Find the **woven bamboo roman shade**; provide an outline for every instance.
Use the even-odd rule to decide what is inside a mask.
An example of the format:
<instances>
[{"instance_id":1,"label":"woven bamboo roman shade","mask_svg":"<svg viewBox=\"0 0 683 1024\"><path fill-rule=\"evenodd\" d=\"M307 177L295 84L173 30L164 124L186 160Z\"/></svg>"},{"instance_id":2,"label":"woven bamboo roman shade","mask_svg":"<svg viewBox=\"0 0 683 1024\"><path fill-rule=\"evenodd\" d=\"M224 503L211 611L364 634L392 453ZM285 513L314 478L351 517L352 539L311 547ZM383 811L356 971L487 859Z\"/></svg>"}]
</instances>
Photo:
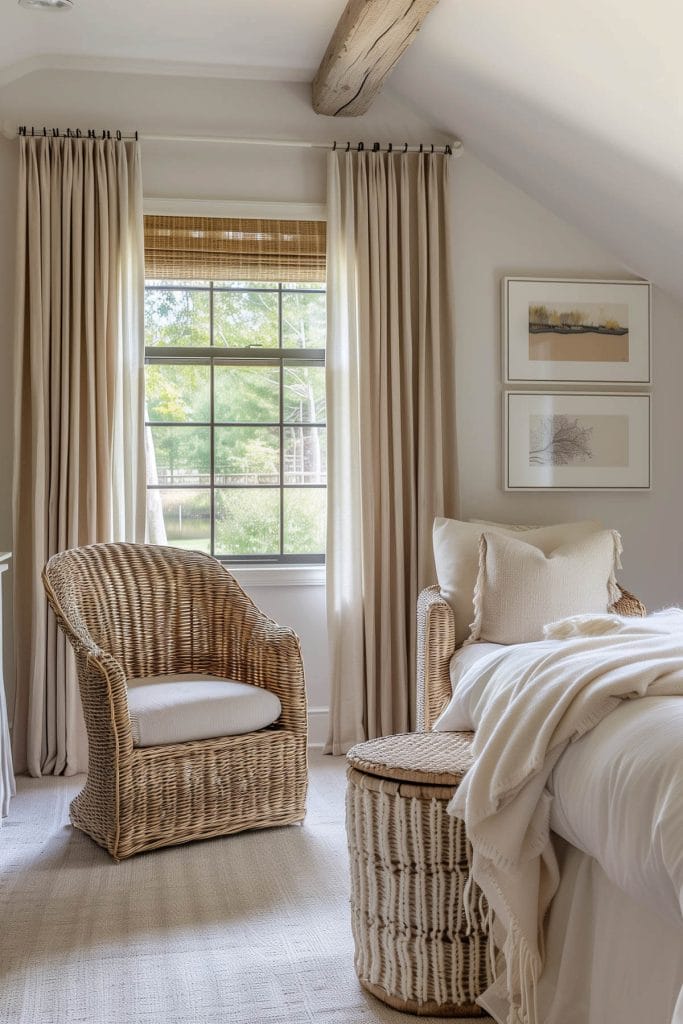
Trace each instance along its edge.
<instances>
[{"instance_id":1,"label":"woven bamboo roman shade","mask_svg":"<svg viewBox=\"0 0 683 1024\"><path fill-rule=\"evenodd\" d=\"M148 279L273 281L290 282L321 282L325 280L326 256L326 225L324 221L304 221L162 216L145 215L145 274Z\"/></svg>"}]
</instances>

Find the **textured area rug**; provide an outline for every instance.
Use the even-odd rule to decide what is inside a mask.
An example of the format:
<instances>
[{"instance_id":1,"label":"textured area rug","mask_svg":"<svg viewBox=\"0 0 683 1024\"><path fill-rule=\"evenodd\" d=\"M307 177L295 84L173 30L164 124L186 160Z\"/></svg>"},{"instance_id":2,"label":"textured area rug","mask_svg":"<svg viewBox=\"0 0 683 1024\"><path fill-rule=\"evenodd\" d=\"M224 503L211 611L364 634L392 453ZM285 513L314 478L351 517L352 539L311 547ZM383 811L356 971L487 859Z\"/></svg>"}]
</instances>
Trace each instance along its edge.
<instances>
[{"instance_id":1,"label":"textured area rug","mask_svg":"<svg viewBox=\"0 0 683 1024\"><path fill-rule=\"evenodd\" d=\"M19 779L18 793L0 830L0 1023L5 1024L268 1024L369 1024L384 1022L409 1024L414 1018L393 1011L362 991L354 973L348 902L348 874L344 818L344 761L312 753L308 817L304 825L243 834L140 855L117 865L106 853L68 824L68 804L82 784L82 778Z\"/></svg>"}]
</instances>

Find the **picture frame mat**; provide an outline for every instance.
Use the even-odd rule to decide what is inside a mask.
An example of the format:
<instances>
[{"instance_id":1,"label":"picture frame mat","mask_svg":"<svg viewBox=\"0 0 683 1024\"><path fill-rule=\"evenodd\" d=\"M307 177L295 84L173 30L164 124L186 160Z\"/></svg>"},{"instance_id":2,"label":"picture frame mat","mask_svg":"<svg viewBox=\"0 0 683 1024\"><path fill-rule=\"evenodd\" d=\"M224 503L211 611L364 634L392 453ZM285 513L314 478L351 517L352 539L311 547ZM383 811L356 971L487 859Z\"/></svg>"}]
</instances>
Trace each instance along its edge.
<instances>
[{"instance_id":1,"label":"picture frame mat","mask_svg":"<svg viewBox=\"0 0 683 1024\"><path fill-rule=\"evenodd\" d=\"M527 278L507 276L502 281L502 323L503 377L506 384L564 383L569 384L650 384L652 379L651 322L652 315L651 286L648 281ZM570 361L530 360L528 347L528 312L530 303L567 304L573 303L612 304L626 302L629 307L629 361Z\"/></svg>"},{"instance_id":2,"label":"picture frame mat","mask_svg":"<svg viewBox=\"0 0 683 1024\"><path fill-rule=\"evenodd\" d=\"M503 412L504 490L549 490L558 491L581 490L651 490L651 395L617 392L528 392L506 391L503 395ZM530 466L529 461L530 415L547 413L582 416L628 415L629 461L625 467L579 465L573 466Z\"/></svg>"}]
</instances>

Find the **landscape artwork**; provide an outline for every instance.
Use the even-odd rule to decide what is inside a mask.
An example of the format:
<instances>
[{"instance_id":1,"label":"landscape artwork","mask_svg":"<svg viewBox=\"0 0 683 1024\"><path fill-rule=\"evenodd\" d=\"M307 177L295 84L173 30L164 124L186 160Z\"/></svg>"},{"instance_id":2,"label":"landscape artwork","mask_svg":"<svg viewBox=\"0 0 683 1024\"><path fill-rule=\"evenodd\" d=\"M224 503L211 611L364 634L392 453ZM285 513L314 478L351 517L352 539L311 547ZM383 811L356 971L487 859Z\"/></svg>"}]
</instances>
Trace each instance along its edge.
<instances>
[{"instance_id":1,"label":"landscape artwork","mask_svg":"<svg viewBox=\"0 0 683 1024\"><path fill-rule=\"evenodd\" d=\"M649 283L642 281L611 281L504 278L502 300L502 336L504 381L509 384L540 382L575 383L651 383L651 299Z\"/></svg>"},{"instance_id":2,"label":"landscape artwork","mask_svg":"<svg viewBox=\"0 0 683 1024\"><path fill-rule=\"evenodd\" d=\"M621 415L573 416L562 414L541 415L531 415L529 419L529 464L542 466L587 465L599 467L628 466L628 417Z\"/></svg>"},{"instance_id":3,"label":"landscape artwork","mask_svg":"<svg viewBox=\"0 0 683 1024\"><path fill-rule=\"evenodd\" d=\"M570 305L553 308L543 303L532 302L529 306L529 359L534 360L563 361L628 362L629 353L628 304L585 303L581 305Z\"/></svg>"},{"instance_id":4,"label":"landscape artwork","mask_svg":"<svg viewBox=\"0 0 683 1024\"><path fill-rule=\"evenodd\" d=\"M617 490L630 489L647 490L651 487L650 464L650 394L603 392L535 392L509 391L504 394L504 486L506 490Z\"/></svg>"}]
</instances>

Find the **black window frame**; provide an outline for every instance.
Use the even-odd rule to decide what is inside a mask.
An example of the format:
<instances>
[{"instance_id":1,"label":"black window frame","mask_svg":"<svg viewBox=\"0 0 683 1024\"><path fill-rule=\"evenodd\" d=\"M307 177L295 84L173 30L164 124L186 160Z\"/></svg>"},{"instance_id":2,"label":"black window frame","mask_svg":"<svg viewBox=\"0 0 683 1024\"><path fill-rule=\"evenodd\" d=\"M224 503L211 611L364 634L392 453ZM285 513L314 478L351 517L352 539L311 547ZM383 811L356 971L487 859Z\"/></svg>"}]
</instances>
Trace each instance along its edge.
<instances>
[{"instance_id":1,"label":"black window frame","mask_svg":"<svg viewBox=\"0 0 683 1024\"><path fill-rule=\"evenodd\" d=\"M145 291L208 291L210 298L209 344L205 346L145 346L145 365L210 365L210 421L192 421L186 426L210 428L210 485L193 485L146 484L147 490L206 490L210 496L210 554L226 565L244 566L309 565L325 565L325 553L288 554L284 552L284 496L287 489L313 489L327 491L327 484L288 484L284 482L285 430L289 427L303 426L327 429L327 422L292 422L284 420L284 373L287 365L325 367L326 350L283 347L283 296L291 293L326 295L326 288L314 287L304 282L278 282L274 288L270 282L262 287L245 287L237 283L218 281L182 283L176 280L160 283L157 278L152 284L145 280ZM280 515L279 554L215 554L215 492L221 490L249 488L279 490ZM250 426L279 428L279 484L242 485L215 484L215 429L230 426ZM234 366L279 366L279 421L259 421L255 423L239 421L216 421L214 414L214 368L221 365ZM214 344L214 292L262 292L278 295L278 346L243 346L232 348ZM184 426L184 421L162 421L145 419L145 427Z\"/></svg>"}]
</instances>

